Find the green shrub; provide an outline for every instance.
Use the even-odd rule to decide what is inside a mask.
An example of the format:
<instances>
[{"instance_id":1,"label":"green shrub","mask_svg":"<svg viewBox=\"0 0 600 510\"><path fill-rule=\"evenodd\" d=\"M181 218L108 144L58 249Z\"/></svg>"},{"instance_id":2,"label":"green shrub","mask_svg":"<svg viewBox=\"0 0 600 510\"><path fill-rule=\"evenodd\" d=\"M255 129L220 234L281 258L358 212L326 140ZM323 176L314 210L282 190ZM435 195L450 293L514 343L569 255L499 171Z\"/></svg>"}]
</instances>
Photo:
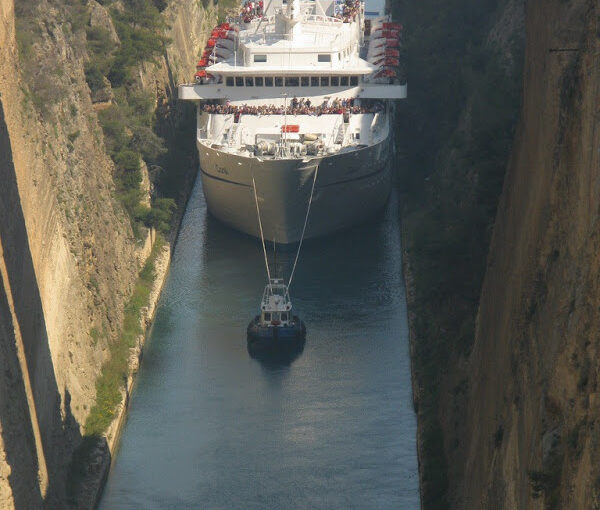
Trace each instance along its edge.
<instances>
[{"instance_id":1,"label":"green shrub","mask_svg":"<svg viewBox=\"0 0 600 510\"><path fill-rule=\"evenodd\" d=\"M176 208L175 200L168 198L155 199L151 208L140 205L136 208L136 218L143 222L146 227L153 227L163 233L167 233L170 228L170 223L173 213Z\"/></svg>"},{"instance_id":2,"label":"green shrub","mask_svg":"<svg viewBox=\"0 0 600 510\"><path fill-rule=\"evenodd\" d=\"M122 332L119 339L110 345L110 357L103 366L101 375L96 384L96 403L91 409L85 425L85 437L100 437L106 430L114 418L117 406L122 402L121 390L126 382L128 366L129 349L135 346L137 338L142 332L140 320L141 309L147 306L152 285L155 278L154 265L157 256L164 243L160 237L156 242L151 255L140 272L134 291L129 301L125 306Z\"/></svg>"}]
</instances>

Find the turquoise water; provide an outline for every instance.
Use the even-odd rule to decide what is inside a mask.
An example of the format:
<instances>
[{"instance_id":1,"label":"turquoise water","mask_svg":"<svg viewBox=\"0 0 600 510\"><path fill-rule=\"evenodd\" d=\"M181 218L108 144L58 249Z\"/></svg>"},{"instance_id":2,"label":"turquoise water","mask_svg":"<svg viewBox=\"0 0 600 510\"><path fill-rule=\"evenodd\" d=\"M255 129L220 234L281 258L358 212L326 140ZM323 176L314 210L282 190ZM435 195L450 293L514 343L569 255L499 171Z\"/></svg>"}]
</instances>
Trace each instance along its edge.
<instances>
[{"instance_id":1,"label":"turquoise water","mask_svg":"<svg viewBox=\"0 0 600 510\"><path fill-rule=\"evenodd\" d=\"M396 200L393 196L384 213L369 223L334 237L305 243L291 292L294 305L308 326L304 350L287 359L255 360L248 355L244 329L257 310L265 279L260 242L227 229L208 216L199 180L190 200L131 403L129 415L99 509L104 510L147 509L241 509L419 509L416 445L416 420L411 403L410 368L404 284L401 275L401 254ZM294 254L289 250L278 252L279 272L288 276Z\"/></svg>"}]
</instances>

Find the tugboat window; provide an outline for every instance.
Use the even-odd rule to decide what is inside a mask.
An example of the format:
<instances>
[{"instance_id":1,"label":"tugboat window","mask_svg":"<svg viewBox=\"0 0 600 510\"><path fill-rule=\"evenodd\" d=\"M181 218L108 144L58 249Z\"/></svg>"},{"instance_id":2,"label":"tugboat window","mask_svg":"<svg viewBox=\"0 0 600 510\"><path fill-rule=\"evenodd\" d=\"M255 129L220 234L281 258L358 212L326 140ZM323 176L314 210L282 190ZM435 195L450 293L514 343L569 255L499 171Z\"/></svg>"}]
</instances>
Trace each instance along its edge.
<instances>
[{"instance_id":1,"label":"tugboat window","mask_svg":"<svg viewBox=\"0 0 600 510\"><path fill-rule=\"evenodd\" d=\"M319 78L314 76L310 78L311 82L311 86L314 87L318 87L319 85Z\"/></svg>"},{"instance_id":2,"label":"tugboat window","mask_svg":"<svg viewBox=\"0 0 600 510\"><path fill-rule=\"evenodd\" d=\"M243 87L244 83L243 78L241 77L235 77L236 88L237 87Z\"/></svg>"},{"instance_id":3,"label":"tugboat window","mask_svg":"<svg viewBox=\"0 0 600 510\"><path fill-rule=\"evenodd\" d=\"M246 77L245 79L245 83L247 87L251 87L255 85L254 84L253 77Z\"/></svg>"},{"instance_id":4,"label":"tugboat window","mask_svg":"<svg viewBox=\"0 0 600 510\"><path fill-rule=\"evenodd\" d=\"M342 78L341 76L341 86L348 86L349 80L347 76L343 76Z\"/></svg>"},{"instance_id":5,"label":"tugboat window","mask_svg":"<svg viewBox=\"0 0 600 510\"><path fill-rule=\"evenodd\" d=\"M265 86L268 87L273 87L273 77L265 77Z\"/></svg>"},{"instance_id":6,"label":"tugboat window","mask_svg":"<svg viewBox=\"0 0 600 510\"><path fill-rule=\"evenodd\" d=\"M299 85L299 78L297 77L287 77L286 80L286 86L289 87L298 87Z\"/></svg>"},{"instance_id":7,"label":"tugboat window","mask_svg":"<svg viewBox=\"0 0 600 510\"><path fill-rule=\"evenodd\" d=\"M319 54L318 57L318 62L331 62L331 54Z\"/></svg>"},{"instance_id":8,"label":"tugboat window","mask_svg":"<svg viewBox=\"0 0 600 510\"><path fill-rule=\"evenodd\" d=\"M339 86L339 77L335 76L333 77L331 77L331 86Z\"/></svg>"},{"instance_id":9,"label":"tugboat window","mask_svg":"<svg viewBox=\"0 0 600 510\"><path fill-rule=\"evenodd\" d=\"M271 314L270 312L266 312L265 311L264 316L265 321L270 321L271 319Z\"/></svg>"},{"instance_id":10,"label":"tugboat window","mask_svg":"<svg viewBox=\"0 0 600 510\"><path fill-rule=\"evenodd\" d=\"M329 77L321 77L321 86L329 86Z\"/></svg>"},{"instance_id":11,"label":"tugboat window","mask_svg":"<svg viewBox=\"0 0 600 510\"><path fill-rule=\"evenodd\" d=\"M283 312L281 314L281 319L282 321L286 321L288 320L287 315L287 313Z\"/></svg>"},{"instance_id":12,"label":"tugboat window","mask_svg":"<svg viewBox=\"0 0 600 510\"><path fill-rule=\"evenodd\" d=\"M226 80L226 86L233 87L234 85L234 81L233 77L227 77Z\"/></svg>"},{"instance_id":13,"label":"tugboat window","mask_svg":"<svg viewBox=\"0 0 600 510\"><path fill-rule=\"evenodd\" d=\"M272 320L276 320L276 321L280 320L280 316L279 312L273 312L272 315Z\"/></svg>"},{"instance_id":14,"label":"tugboat window","mask_svg":"<svg viewBox=\"0 0 600 510\"><path fill-rule=\"evenodd\" d=\"M254 78L255 82L255 86L260 87L264 86L263 85L263 77L256 77Z\"/></svg>"},{"instance_id":15,"label":"tugboat window","mask_svg":"<svg viewBox=\"0 0 600 510\"><path fill-rule=\"evenodd\" d=\"M353 86L358 86L358 76L351 76L350 79L350 85Z\"/></svg>"},{"instance_id":16,"label":"tugboat window","mask_svg":"<svg viewBox=\"0 0 600 510\"><path fill-rule=\"evenodd\" d=\"M307 77L301 77L301 86L304 87L308 87L309 85L309 78Z\"/></svg>"},{"instance_id":17,"label":"tugboat window","mask_svg":"<svg viewBox=\"0 0 600 510\"><path fill-rule=\"evenodd\" d=\"M283 87L283 77L275 77L275 86L278 87Z\"/></svg>"}]
</instances>

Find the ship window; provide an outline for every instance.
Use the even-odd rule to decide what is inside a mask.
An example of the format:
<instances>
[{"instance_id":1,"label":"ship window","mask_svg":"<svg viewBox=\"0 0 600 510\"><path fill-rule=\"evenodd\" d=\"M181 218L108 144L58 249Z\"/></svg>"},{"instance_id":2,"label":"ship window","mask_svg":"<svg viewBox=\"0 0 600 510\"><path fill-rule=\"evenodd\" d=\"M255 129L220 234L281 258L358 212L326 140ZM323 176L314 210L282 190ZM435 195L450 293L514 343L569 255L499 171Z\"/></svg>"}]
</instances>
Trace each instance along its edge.
<instances>
[{"instance_id":1,"label":"ship window","mask_svg":"<svg viewBox=\"0 0 600 510\"><path fill-rule=\"evenodd\" d=\"M348 86L349 82L349 80L347 76L342 76L340 82L341 86Z\"/></svg>"},{"instance_id":2,"label":"ship window","mask_svg":"<svg viewBox=\"0 0 600 510\"><path fill-rule=\"evenodd\" d=\"M254 62L257 63L263 63L267 62L267 55L254 54Z\"/></svg>"},{"instance_id":3,"label":"ship window","mask_svg":"<svg viewBox=\"0 0 600 510\"><path fill-rule=\"evenodd\" d=\"M265 312L264 315L264 320L266 321L270 321L271 319L271 313L269 312Z\"/></svg>"},{"instance_id":4,"label":"ship window","mask_svg":"<svg viewBox=\"0 0 600 510\"><path fill-rule=\"evenodd\" d=\"M309 85L309 78L307 77L301 77L301 86L304 87L308 87Z\"/></svg>"},{"instance_id":5,"label":"ship window","mask_svg":"<svg viewBox=\"0 0 600 510\"><path fill-rule=\"evenodd\" d=\"M283 81L284 83L283 77L275 77L275 86L278 87L283 87Z\"/></svg>"},{"instance_id":6,"label":"ship window","mask_svg":"<svg viewBox=\"0 0 600 510\"><path fill-rule=\"evenodd\" d=\"M287 321L288 319L288 314L286 312L282 312L281 315L281 320L283 321Z\"/></svg>"},{"instance_id":7,"label":"ship window","mask_svg":"<svg viewBox=\"0 0 600 510\"><path fill-rule=\"evenodd\" d=\"M244 84L243 77L235 77L235 81L236 87L243 87Z\"/></svg>"},{"instance_id":8,"label":"ship window","mask_svg":"<svg viewBox=\"0 0 600 510\"><path fill-rule=\"evenodd\" d=\"M233 77L226 77L226 86L233 87L234 85L234 81Z\"/></svg>"},{"instance_id":9,"label":"ship window","mask_svg":"<svg viewBox=\"0 0 600 510\"><path fill-rule=\"evenodd\" d=\"M319 77L312 76L310 80L311 80L311 86L314 87L318 87L319 85Z\"/></svg>"},{"instance_id":10,"label":"ship window","mask_svg":"<svg viewBox=\"0 0 600 510\"><path fill-rule=\"evenodd\" d=\"M265 77L265 86L268 87L273 87L273 77Z\"/></svg>"},{"instance_id":11,"label":"ship window","mask_svg":"<svg viewBox=\"0 0 600 510\"><path fill-rule=\"evenodd\" d=\"M245 83L246 87L252 87L254 86L254 82L253 77L246 77L245 79Z\"/></svg>"},{"instance_id":12,"label":"ship window","mask_svg":"<svg viewBox=\"0 0 600 510\"><path fill-rule=\"evenodd\" d=\"M272 320L276 321L280 320L280 313L278 312L273 312L272 315Z\"/></svg>"},{"instance_id":13,"label":"ship window","mask_svg":"<svg viewBox=\"0 0 600 510\"><path fill-rule=\"evenodd\" d=\"M264 85L263 81L264 83L263 77L256 77L254 78L255 82L255 85L258 87L262 87Z\"/></svg>"},{"instance_id":14,"label":"ship window","mask_svg":"<svg viewBox=\"0 0 600 510\"><path fill-rule=\"evenodd\" d=\"M318 62L331 62L331 54L319 54L318 57Z\"/></svg>"},{"instance_id":15,"label":"ship window","mask_svg":"<svg viewBox=\"0 0 600 510\"><path fill-rule=\"evenodd\" d=\"M335 76L331 77L331 86L339 86L339 78L338 76Z\"/></svg>"},{"instance_id":16,"label":"ship window","mask_svg":"<svg viewBox=\"0 0 600 510\"><path fill-rule=\"evenodd\" d=\"M321 86L329 86L329 77L321 77Z\"/></svg>"},{"instance_id":17,"label":"ship window","mask_svg":"<svg viewBox=\"0 0 600 510\"><path fill-rule=\"evenodd\" d=\"M350 79L350 85L353 86L358 86L358 76L351 76Z\"/></svg>"},{"instance_id":18,"label":"ship window","mask_svg":"<svg viewBox=\"0 0 600 510\"><path fill-rule=\"evenodd\" d=\"M286 86L289 87L298 87L299 85L299 77L286 77Z\"/></svg>"}]
</instances>

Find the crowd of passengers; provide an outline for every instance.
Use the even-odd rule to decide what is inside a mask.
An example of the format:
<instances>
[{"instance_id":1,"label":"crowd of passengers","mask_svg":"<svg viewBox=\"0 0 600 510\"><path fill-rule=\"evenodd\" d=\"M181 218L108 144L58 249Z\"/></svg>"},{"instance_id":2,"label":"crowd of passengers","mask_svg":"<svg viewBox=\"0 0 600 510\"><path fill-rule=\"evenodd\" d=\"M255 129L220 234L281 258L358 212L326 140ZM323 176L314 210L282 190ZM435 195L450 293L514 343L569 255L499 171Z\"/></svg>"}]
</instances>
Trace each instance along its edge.
<instances>
[{"instance_id":1,"label":"crowd of passengers","mask_svg":"<svg viewBox=\"0 0 600 510\"><path fill-rule=\"evenodd\" d=\"M352 21L355 21L360 9L360 0L345 0L341 7L343 7L335 15L336 18L341 19L344 23L348 23Z\"/></svg>"},{"instance_id":2,"label":"crowd of passengers","mask_svg":"<svg viewBox=\"0 0 600 510\"><path fill-rule=\"evenodd\" d=\"M253 1L255 0L246 0L243 5L240 14L240 16L245 23L250 23L253 19L258 17L262 17L264 12L264 4L263 0Z\"/></svg>"},{"instance_id":3,"label":"crowd of passengers","mask_svg":"<svg viewBox=\"0 0 600 510\"><path fill-rule=\"evenodd\" d=\"M340 19L345 23L355 21L360 9L360 0L344 0L339 7L336 5L334 17ZM264 4L263 0L253 1L255 0L246 0L243 5L240 13L240 17L244 23L250 23L253 19L262 17L264 13Z\"/></svg>"},{"instance_id":4,"label":"crowd of passengers","mask_svg":"<svg viewBox=\"0 0 600 510\"><path fill-rule=\"evenodd\" d=\"M295 96L287 107L274 105L256 105L206 104L202 107L204 112L212 114L258 115L310 115L317 116L329 114L358 114L377 113L383 111L383 105L380 103L376 103L372 106L361 105L355 104L354 99L340 99L336 98L330 101L325 100L321 105L313 105L309 99L297 99Z\"/></svg>"}]
</instances>

